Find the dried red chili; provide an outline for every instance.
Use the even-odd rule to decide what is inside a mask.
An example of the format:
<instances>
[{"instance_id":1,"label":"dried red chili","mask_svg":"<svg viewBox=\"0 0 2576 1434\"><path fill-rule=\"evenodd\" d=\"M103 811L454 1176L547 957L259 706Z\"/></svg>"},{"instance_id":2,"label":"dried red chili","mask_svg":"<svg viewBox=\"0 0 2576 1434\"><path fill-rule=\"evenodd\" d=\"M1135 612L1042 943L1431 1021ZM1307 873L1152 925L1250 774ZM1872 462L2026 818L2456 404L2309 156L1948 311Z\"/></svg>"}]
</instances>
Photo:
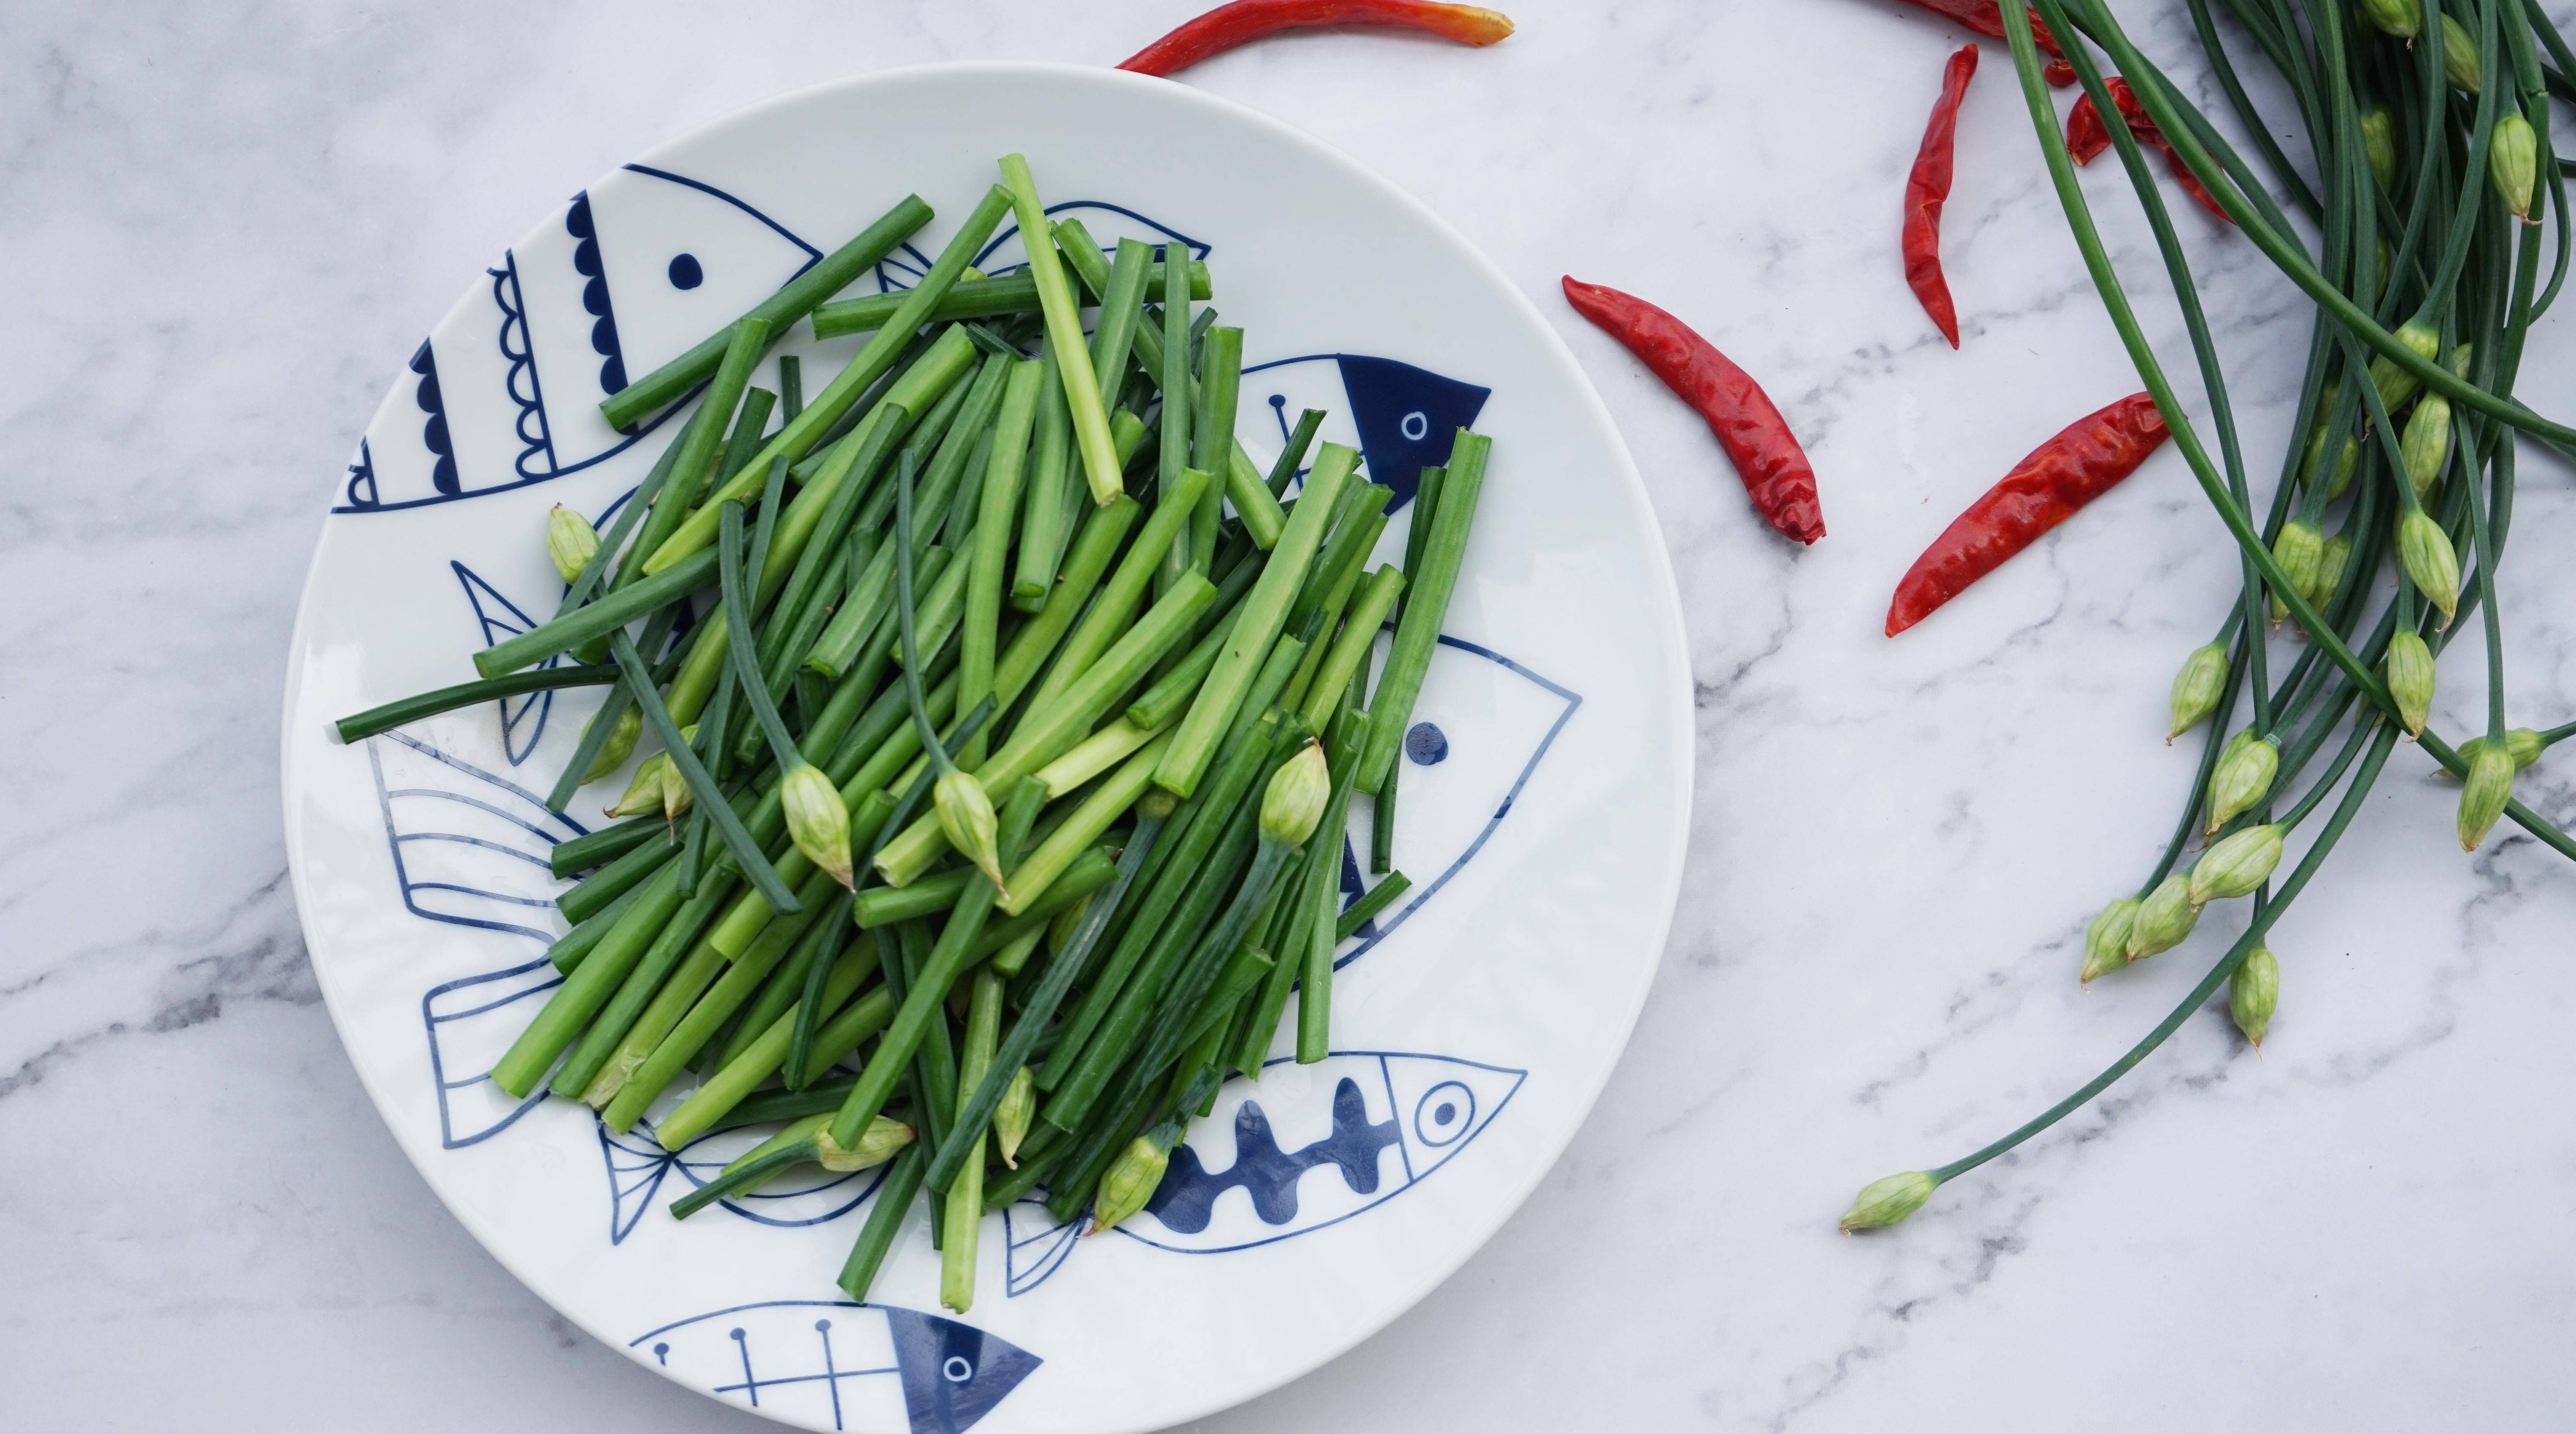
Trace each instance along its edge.
<instances>
[{"instance_id":1,"label":"dried red chili","mask_svg":"<svg viewBox=\"0 0 2576 1434\"><path fill-rule=\"evenodd\" d=\"M1945 68L1942 90L1934 106L1905 190L1901 245L1907 282L1938 329L1955 350L1960 342L1954 306L1942 267L1939 246L1941 214L1952 186L1954 145L1958 110L1978 64L1979 50L1973 43L1952 54Z\"/></svg>"},{"instance_id":2,"label":"dried red chili","mask_svg":"<svg viewBox=\"0 0 2576 1434\"><path fill-rule=\"evenodd\" d=\"M1332 26L1383 26L1416 30L1474 46L1490 45L1514 33L1512 21L1496 11L1472 6L1417 0L1233 0L1184 23L1119 65L1120 69L1162 77L1241 45L1285 30Z\"/></svg>"},{"instance_id":3,"label":"dried red chili","mask_svg":"<svg viewBox=\"0 0 2576 1434\"><path fill-rule=\"evenodd\" d=\"M1563 290L1574 309L1641 358L1665 385L1702 415L1728 454L1758 511L1783 535L1809 545L1825 534L1813 468L1777 409L1754 380L1677 317L1643 300L1608 287L1580 282L1565 276Z\"/></svg>"},{"instance_id":4,"label":"dried red chili","mask_svg":"<svg viewBox=\"0 0 2576 1434\"><path fill-rule=\"evenodd\" d=\"M1914 563L1896 589L1885 631L1891 637L1911 626L2133 472L2169 435L2151 396L2142 392L2118 401L2073 424L2037 448L1947 527Z\"/></svg>"},{"instance_id":5,"label":"dried red chili","mask_svg":"<svg viewBox=\"0 0 2576 1434\"><path fill-rule=\"evenodd\" d=\"M1920 7L1943 15L1976 33L1992 38L2005 38L2006 32L2001 18L1999 0L1910 0ZM2052 57L2044 72L2045 79L2053 86L2062 87L2074 83L2076 76L2064 59L2049 30L2034 9L2028 14L2034 38L2040 50Z\"/></svg>"},{"instance_id":6,"label":"dried red chili","mask_svg":"<svg viewBox=\"0 0 2576 1434\"><path fill-rule=\"evenodd\" d=\"M2160 150L2178 184L2199 204L2222 220L2233 221L2196 177L2145 109L2125 80L2113 76L2104 83L2134 137ZM2079 165L2087 164L2110 147L2112 141L2106 125L2089 95L2080 96L2069 114L2066 141L2069 152Z\"/></svg>"}]
</instances>

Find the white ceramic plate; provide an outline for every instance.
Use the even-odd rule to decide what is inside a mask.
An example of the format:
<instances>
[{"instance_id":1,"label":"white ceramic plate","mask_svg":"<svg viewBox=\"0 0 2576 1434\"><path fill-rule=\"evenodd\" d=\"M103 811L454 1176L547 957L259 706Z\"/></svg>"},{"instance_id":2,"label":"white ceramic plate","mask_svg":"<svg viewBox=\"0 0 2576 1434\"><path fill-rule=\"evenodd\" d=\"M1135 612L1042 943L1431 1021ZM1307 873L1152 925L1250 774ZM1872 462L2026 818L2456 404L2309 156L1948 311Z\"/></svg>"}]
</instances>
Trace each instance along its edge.
<instances>
[{"instance_id":1,"label":"white ceramic plate","mask_svg":"<svg viewBox=\"0 0 2576 1434\"><path fill-rule=\"evenodd\" d=\"M971 63L878 73L736 113L597 181L478 275L394 383L333 497L294 636L283 731L289 858L314 965L349 1054L388 1124L441 1198L498 1260L591 1334L682 1383L795 1425L873 1430L1106 1431L1160 1427L1237 1403L1311 1369L1386 1324L1461 1264L1521 1202L1567 1143L1607 1078L1650 982L1677 893L1692 767L1688 676L1672 579L1639 479L1599 400L1534 308L1442 221L1348 159L1283 125L1180 85L1096 68ZM912 243L933 253L1011 151L1026 152L1051 206L1077 211L1097 237L1186 238L1209 258L1222 317L1248 332L1240 436L1264 463L1301 407L1331 409L1325 436L1363 447L1372 476L1409 498L1414 474L1467 419L1496 442L1467 565L1408 747L1397 863L1417 884L1397 913L1345 947L1330 1060L1233 1082L1191 1131L1152 1213L1083 1241L1029 1203L987 1218L976 1301L961 1318L937 1310L936 1260L917 1212L864 1307L846 1303L832 1281L865 1216L877 1172L797 1180L675 1223L664 1208L758 1133L724 1132L667 1158L644 1132L614 1137L570 1101L517 1105L480 1077L541 1002L556 916L546 847L593 824L627 773L586 789L568 817L541 806L600 688L481 706L343 747L328 720L415 691L472 678L471 651L552 611L561 594L540 537L550 505L601 515L643 475L676 423L627 441L601 423L597 400L705 335L912 190L941 213ZM815 342L803 324L789 338L815 391L857 341ZM907 285L923 261L904 249L853 290ZM987 268L1016 263L1017 233L1006 227ZM1409 509L1399 509L1381 552L1400 557Z\"/></svg>"}]
</instances>

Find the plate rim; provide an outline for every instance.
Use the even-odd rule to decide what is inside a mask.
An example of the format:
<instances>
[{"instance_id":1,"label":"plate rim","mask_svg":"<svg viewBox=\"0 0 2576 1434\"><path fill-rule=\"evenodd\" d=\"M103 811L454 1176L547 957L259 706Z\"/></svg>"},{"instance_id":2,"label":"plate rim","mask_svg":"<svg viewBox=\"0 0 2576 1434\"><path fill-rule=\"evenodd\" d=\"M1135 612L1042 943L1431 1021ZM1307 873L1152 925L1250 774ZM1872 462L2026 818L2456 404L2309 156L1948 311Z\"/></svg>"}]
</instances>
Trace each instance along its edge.
<instances>
[{"instance_id":1,"label":"plate rim","mask_svg":"<svg viewBox=\"0 0 2576 1434\"><path fill-rule=\"evenodd\" d=\"M1611 441L1610 489L1642 524L1656 646L1682 679L1671 687L1667 717L1681 734L1667 782L1676 797L1670 829L1662 837L1653 951L1626 1005L1616 1046L1589 1089L1576 1092L1577 1116L1524 1173L1495 1183L1505 1192L1449 1260L1415 1280L1374 1317L1356 1320L1310 1359L1281 1366L1264 1379L1240 1385L1166 1423L1098 1425L1100 1434L1126 1434L1191 1422L1263 1397L1331 1363L1407 1314L1486 1247L1563 1159L1626 1055L1670 940L1687 862L1696 773L1693 683L1676 575L1658 516L1614 415L1561 334L1513 279L1453 223L1364 161L1311 133L1236 100L1172 80L1102 66L1043 60L955 59L886 67L826 80L739 105L667 134L626 163L647 162L708 132L825 97L927 76L970 75L999 80L1025 75L1158 89L1160 93L1260 131L1342 172L1450 245L1543 337L1542 351L1569 383L1581 415L1595 422ZM451 1200L439 1177L397 1130L367 1065L357 1060L329 963L314 961L302 839L295 819L293 710L303 685L306 636L331 515L326 513L298 595L281 698L279 792L289 880L307 953L337 1037L380 1122L446 1212L522 1287L604 1346L700 1397L716 1397L660 1367L561 1303L523 1270L478 1218ZM746 1411L793 1427L797 1422L755 1407ZM453 306L452 300L429 321L433 332Z\"/></svg>"}]
</instances>

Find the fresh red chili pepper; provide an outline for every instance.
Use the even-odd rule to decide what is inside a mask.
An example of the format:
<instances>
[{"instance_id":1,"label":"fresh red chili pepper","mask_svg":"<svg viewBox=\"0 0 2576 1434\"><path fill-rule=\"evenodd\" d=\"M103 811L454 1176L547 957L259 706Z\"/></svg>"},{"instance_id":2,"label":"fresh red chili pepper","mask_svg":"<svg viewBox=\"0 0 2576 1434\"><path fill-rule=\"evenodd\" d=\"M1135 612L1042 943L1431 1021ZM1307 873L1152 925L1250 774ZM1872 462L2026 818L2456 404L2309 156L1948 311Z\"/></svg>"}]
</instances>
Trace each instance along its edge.
<instances>
[{"instance_id":1,"label":"fresh red chili pepper","mask_svg":"<svg viewBox=\"0 0 2576 1434\"><path fill-rule=\"evenodd\" d=\"M1759 513L1780 533L1805 545L1825 535L1814 471L1791 430L1759 385L1699 334L1665 310L1624 292L1564 277L1562 286L1570 303L1584 317L1623 344L1704 418L1729 456Z\"/></svg>"},{"instance_id":2,"label":"fresh red chili pepper","mask_svg":"<svg viewBox=\"0 0 2576 1434\"><path fill-rule=\"evenodd\" d=\"M1973 43L1952 54L1945 68L1942 90L1932 111L1905 189L1901 244L1907 282L1936 326L1955 350L1960 343L1955 310L1942 267L1939 247L1941 213L1952 186L1954 145L1958 110L1977 67L1979 51Z\"/></svg>"},{"instance_id":3,"label":"fresh red chili pepper","mask_svg":"<svg viewBox=\"0 0 2576 1434\"><path fill-rule=\"evenodd\" d=\"M2139 140L2161 150L2176 181L2196 202L2221 219L2233 222L2163 134L2125 80L2112 76L2105 83L2131 132ZM2111 146L2111 136L2090 95L2080 96L2069 114L2066 141L2070 153L2079 165L2088 164Z\"/></svg>"},{"instance_id":4,"label":"fresh red chili pepper","mask_svg":"<svg viewBox=\"0 0 2576 1434\"><path fill-rule=\"evenodd\" d=\"M2033 451L1953 522L1914 563L1896 589L1885 631L1891 637L1911 626L2133 472L2169 435L2150 394L2139 393L2118 401L2073 424Z\"/></svg>"},{"instance_id":5,"label":"fresh red chili pepper","mask_svg":"<svg viewBox=\"0 0 2576 1434\"><path fill-rule=\"evenodd\" d=\"M2001 19L1999 0L1910 0L1916 5L1949 18L1976 33L1992 38L2006 38L2006 32ZM2034 38L2039 48L2052 58L2043 72L2049 85L2061 87L2074 83L2076 77L2072 68L2065 61L2048 28L2034 9L2029 15Z\"/></svg>"},{"instance_id":6,"label":"fresh red chili pepper","mask_svg":"<svg viewBox=\"0 0 2576 1434\"><path fill-rule=\"evenodd\" d=\"M1330 26L1388 26L1418 30L1474 46L1489 45L1510 36L1515 28L1508 17L1490 9L1422 0L1233 0L1186 22L1123 62L1118 68L1162 77L1231 49L1285 30Z\"/></svg>"}]
</instances>

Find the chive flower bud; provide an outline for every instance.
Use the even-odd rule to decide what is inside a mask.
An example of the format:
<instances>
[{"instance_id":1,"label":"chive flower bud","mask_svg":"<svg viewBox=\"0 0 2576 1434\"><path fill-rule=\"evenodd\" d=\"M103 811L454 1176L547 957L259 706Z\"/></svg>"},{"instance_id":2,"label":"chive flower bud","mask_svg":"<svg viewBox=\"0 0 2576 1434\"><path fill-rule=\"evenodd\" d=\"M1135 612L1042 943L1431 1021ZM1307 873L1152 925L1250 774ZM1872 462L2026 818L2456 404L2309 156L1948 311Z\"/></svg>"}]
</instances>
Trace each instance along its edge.
<instances>
[{"instance_id":1,"label":"chive flower bud","mask_svg":"<svg viewBox=\"0 0 2576 1434\"><path fill-rule=\"evenodd\" d=\"M2350 488L2357 466L2360 450L2358 438L2347 437L2337 458L2326 489L2329 502L2340 500Z\"/></svg>"},{"instance_id":2,"label":"chive flower bud","mask_svg":"<svg viewBox=\"0 0 2576 1434\"><path fill-rule=\"evenodd\" d=\"M2322 612L2338 592L2349 567L2353 544L2349 534L2339 534L2326 542L2315 583L2308 592L2311 605Z\"/></svg>"},{"instance_id":3,"label":"chive flower bud","mask_svg":"<svg viewBox=\"0 0 2576 1434\"><path fill-rule=\"evenodd\" d=\"M1294 846L1304 843L1317 827L1330 796L1331 777L1321 745L1311 740L1273 774L1265 791L1259 817L1260 834L1265 840Z\"/></svg>"},{"instance_id":4,"label":"chive flower bud","mask_svg":"<svg viewBox=\"0 0 2576 1434\"><path fill-rule=\"evenodd\" d=\"M2481 69L2475 40L2463 25L2451 14L2446 12L2440 16L2443 51L2443 66L2447 80L2454 87L2473 95L2480 92Z\"/></svg>"},{"instance_id":5,"label":"chive flower bud","mask_svg":"<svg viewBox=\"0 0 2576 1434\"><path fill-rule=\"evenodd\" d=\"M2546 746L2545 738L2533 728L2510 728L2505 735L2505 747L2517 771L2531 766L2542 754ZM2477 756L2485 748L2487 738L2482 734L2462 742L2457 749L2460 756L2474 767Z\"/></svg>"},{"instance_id":6,"label":"chive flower bud","mask_svg":"<svg viewBox=\"0 0 2576 1434\"><path fill-rule=\"evenodd\" d=\"M2213 834L2227 822L2256 804L2269 792L2278 770L2279 748L2276 739L2269 735L2256 737L2249 728L2232 737L2214 767L2208 789L2209 815L2206 831Z\"/></svg>"},{"instance_id":7,"label":"chive flower bud","mask_svg":"<svg viewBox=\"0 0 2576 1434\"><path fill-rule=\"evenodd\" d=\"M2293 588L2304 598L2313 586L2322 555L2324 539L2318 526L2303 519L2293 519L2283 525L2276 539L2273 554ZM2273 618L2276 624L2287 615L2287 605L2280 590L2275 589L2270 602Z\"/></svg>"},{"instance_id":8,"label":"chive flower bud","mask_svg":"<svg viewBox=\"0 0 2576 1434\"><path fill-rule=\"evenodd\" d=\"M2231 979L2229 1005L2232 1018L2251 1044L2259 1050L2277 1005L2279 973L2277 960L2267 948L2257 946L2238 966Z\"/></svg>"},{"instance_id":9,"label":"chive flower bud","mask_svg":"<svg viewBox=\"0 0 2576 1434\"><path fill-rule=\"evenodd\" d=\"M1014 1074L995 1109L993 1123L998 1153L1006 1168L1017 1169L1015 1155L1028 1133L1035 1107L1033 1072L1023 1064Z\"/></svg>"},{"instance_id":10,"label":"chive flower bud","mask_svg":"<svg viewBox=\"0 0 2576 1434\"><path fill-rule=\"evenodd\" d=\"M2392 636L2383 661L2383 670L2402 723L2410 735L2420 736L2427 719L2436 684L2434 660L2428 645L2413 629L2401 628Z\"/></svg>"},{"instance_id":11,"label":"chive flower bud","mask_svg":"<svg viewBox=\"0 0 2576 1434\"><path fill-rule=\"evenodd\" d=\"M1855 1230L1881 1228L1901 1222L1921 1207L1937 1187L1937 1182L1927 1173L1917 1171L1888 1176L1863 1188L1840 1218L1837 1226L1845 1234Z\"/></svg>"},{"instance_id":12,"label":"chive flower bud","mask_svg":"<svg viewBox=\"0 0 2576 1434\"><path fill-rule=\"evenodd\" d=\"M2402 39L2413 39L2421 29L2422 18L2420 0L2362 0L2361 8L2364 18L2383 33Z\"/></svg>"},{"instance_id":13,"label":"chive flower bud","mask_svg":"<svg viewBox=\"0 0 2576 1434\"><path fill-rule=\"evenodd\" d=\"M826 1170L838 1173L870 1168L885 1162L914 1141L917 1133L912 1125L878 1114L871 1122L854 1147L844 1148L832 1139L828 1124L815 1132L816 1159Z\"/></svg>"},{"instance_id":14,"label":"chive flower bud","mask_svg":"<svg viewBox=\"0 0 2576 1434\"><path fill-rule=\"evenodd\" d=\"M2084 984L2128 963L2128 941L2142 904L2136 898L2122 898L2107 905L2088 927L2085 939L2085 958L2078 980Z\"/></svg>"},{"instance_id":15,"label":"chive flower bud","mask_svg":"<svg viewBox=\"0 0 2576 1434\"><path fill-rule=\"evenodd\" d=\"M2373 358L2369 367L2369 376L2384 405L2392 415L2419 391L2420 381L2411 373L2399 367L2384 354ZM2434 360L2440 350L2439 333L2420 321L2408 321L2393 335L2406 347L2428 361Z\"/></svg>"},{"instance_id":16,"label":"chive flower bud","mask_svg":"<svg viewBox=\"0 0 2576 1434\"><path fill-rule=\"evenodd\" d=\"M2383 108L2374 107L2361 114L2360 126L2364 149L2369 169L2378 187L2384 192L2393 193L2396 159L2391 115Z\"/></svg>"},{"instance_id":17,"label":"chive flower bud","mask_svg":"<svg viewBox=\"0 0 2576 1434\"><path fill-rule=\"evenodd\" d=\"M558 504L552 508L548 518L546 539L549 558L565 583L574 582L599 548L599 537L591 523L577 512Z\"/></svg>"},{"instance_id":18,"label":"chive flower bud","mask_svg":"<svg viewBox=\"0 0 2576 1434\"><path fill-rule=\"evenodd\" d=\"M2195 864L2189 880L2189 900L2194 907L2204 905L2211 899L2247 896L2268 879L2282 857L2285 828L2278 824L2265 824L2241 830L2210 846Z\"/></svg>"},{"instance_id":19,"label":"chive flower bud","mask_svg":"<svg viewBox=\"0 0 2576 1434\"><path fill-rule=\"evenodd\" d=\"M2489 175L2499 195L2514 215L2528 222L2532 221L2537 169L2536 133L2528 120L2518 111L2508 112L2493 128L2488 159Z\"/></svg>"},{"instance_id":20,"label":"chive flower bud","mask_svg":"<svg viewBox=\"0 0 2576 1434\"><path fill-rule=\"evenodd\" d=\"M848 815L845 803L828 776L812 764L800 761L783 779L780 789L782 809L794 845L809 861L848 888L854 883Z\"/></svg>"},{"instance_id":21,"label":"chive flower bud","mask_svg":"<svg viewBox=\"0 0 2576 1434\"><path fill-rule=\"evenodd\" d=\"M1169 1148L1148 1135L1136 1137L1101 1178L1095 1199L1091 1234L1113 1229L1144 1208L1161 1181L1168 1163Z\"/></svg>"},{"instance_id":22,"label":"chive flower bud","mask_svg":"<svg viewBox=\"0 0 2576 1434\"><path fill-rule=\"evenodd\" d=\"M2458 810L2457 827L2463 851L2476 851L2494 827L2512 796L2516 767L2509 750L2482 746L2469 765Z\"/></svg>"},{"instance_id":23,"label":"chive flower bud","mask_svg":"<svg viewBox=\"0 0 2576 1434\"><path fill-rule=\"evenodd\" d=\"M999 867L997 814L988 792L974 776L953 768L937 779L932 797L938 823L951 845L967 856L999 891L1005 883Z\"/></svg>"},{"instance_id":24,"label":"chive flower bud","mask_svg":"<svg viewBox=\"0 0 2576 1434\"><path fill-rule=\"evenodd\" d=\"M2474 353L2474 343L2464 342L2455 347L2448 364L2454 375L2464 379Z\"/></svg>"},{"instance_id":25,"label":"chive flower bud","mask_svg":"<svg viewBox=\"0 0 2576 1434\"><path fill-rule=\"evenodd\" d=\"M2128 959L2133 962L2174 947L2190 934L2198 918L2197 905L2189 900L2189 879L2178 874L2167 877L2142 902L2132 926L2127 949Z\"/></svg>"},{"instance_id":26,"label":"chive flower bud","mask_svg":"<svg viewBox=\"0 0 2576 1434\"><path fill-rule=\"evenodd\" d=\"M628 817L664 810L667 804L664 782L673 765L667 752L656 752L640 765L624 794L606 813L609 817Z\"/></svg>"},{"instance_id":27,"label":"chive flower bud","mask_svg":"<svg viewBox=\"0 0 2576 1434\"><path fill-rule=\"evenodd\" d=\"M2404 427L2401 443L2401 455L2406 475L2420 505L2430 503L2448 455L2452 428L2452 409L2447 399L2438 394L2424 395Z\"/></svg>"},{"instance_id":28,"label":"chive flower bud","mask_svg":"<svg viewBox=\"0 0 2576 1434\"><path fill-rule=\"evenodd\" d=\"M583 784L599 780L623 764L632 753L641 733L642 715L638 708L629 703L617 719L608 736L582 779Z\"/></svg>"},{"instance_id":29,"label":"chive flower bud","mask_svg":"<svg viewBox=\"0 0 2576 1434\"><path fill-rule=\"evenodd\" d=\"M2446 627L2456 613L2460 577L2458 562L2452 543L2437 521L2420 508L2406 514L2400 523L2399 548L2402 565L2419 591L2441 612Z\"/></svg>"},{"instance_id":30,"label":"chive flower bud","mask_svg":"<svg viewBox=\"0 0 2576 1434\"><path fill-rule=\"evenodd\" d=\"M2206 718L2215 710L2222 694L2228 671L2227 649L2221 643L2210 643L2194 650L2177 673L2171 689L2171 724L2167 743Z\"/></svg>"}]
</instances>

